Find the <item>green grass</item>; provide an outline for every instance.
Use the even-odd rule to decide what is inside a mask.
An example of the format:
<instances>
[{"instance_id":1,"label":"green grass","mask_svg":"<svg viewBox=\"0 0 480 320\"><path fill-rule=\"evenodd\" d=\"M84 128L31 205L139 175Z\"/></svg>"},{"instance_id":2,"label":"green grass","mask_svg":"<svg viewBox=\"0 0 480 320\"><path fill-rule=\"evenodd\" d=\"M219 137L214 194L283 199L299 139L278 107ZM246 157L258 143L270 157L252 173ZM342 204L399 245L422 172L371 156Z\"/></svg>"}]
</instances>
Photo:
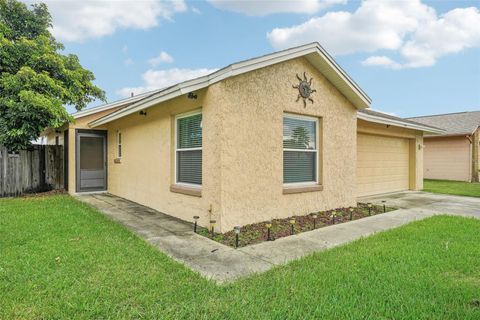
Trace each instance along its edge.
<instances>
[{"instance_id":1,"label":"green grass","mask_svg":"<svg viewBox=\"0 0 480 320\"><path fill-rule=\"evenodd\" d=\"M439 180L424 180L424 187L423 191L435 193L448 194L455 195L476 197L480 197L480 183L473 183L457 181Z\"/></svg>"},{"instance_id":2,"label":"green grass","mask_svg":"<svg viewBox=\"0 0 480 320\"><path fill-rule=\"evenodd\" d=\"M119 225L104 217L93 209L67 196L0 200L0 319L23 318L82 318L241 319L480 319L480 221L466 218L439 216L415 223L296 261L263 274L254 276L228 285L218 286L170 259Z\"/></svg>"}]
</instances>

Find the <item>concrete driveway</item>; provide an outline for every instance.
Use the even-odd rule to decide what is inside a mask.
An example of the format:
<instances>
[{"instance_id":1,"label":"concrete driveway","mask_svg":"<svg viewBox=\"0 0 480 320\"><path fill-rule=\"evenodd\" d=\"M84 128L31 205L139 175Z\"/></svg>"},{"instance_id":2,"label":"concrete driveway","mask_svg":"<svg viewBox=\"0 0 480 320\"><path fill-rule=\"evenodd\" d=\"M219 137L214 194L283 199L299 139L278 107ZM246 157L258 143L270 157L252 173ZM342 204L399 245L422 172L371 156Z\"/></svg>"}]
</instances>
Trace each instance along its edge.
<instances>
[{"instance_id":1,"label":"concrete driveway","mask_svg":"<svg viewBox=\"0 0 480 320\"><path fill-rule=\"evenodd\" d=\"M235 249L216 242L193 232L192 224L172 217L142 205L108 194L97 194L79 195L78 199L91 205L101 212L117 221L161 251L205 277L218 282L229 281L256 273L263 272L271 268L316 252L342 245L360 238L401 226L414 221L430 217L437 214L449 214L480 218L480 199L474 198L440 195L420 192L402 192L398 193L358 199L362 202L371 202L381 204L383 200L389 206L401 209L336 225L325 227L272 241Z\"/></svg>"},{"instance_id":2,"label":"concrete driveway","mask_svg":"<svg viewBox=\"0 0 480 320\"><path fill-rule=\"evenodd\" d=\"M435 214L446 214L480 218L480 198L458 196L454 196L421 192L406 191L397 193L381 195L370 197L365 197L357 199L360 202L371 202L377 204L382 204L382 200L386 201L387 206L395 207L401 209L408 209L412 212L431 212Z\"/></svg>"}]
</instances>

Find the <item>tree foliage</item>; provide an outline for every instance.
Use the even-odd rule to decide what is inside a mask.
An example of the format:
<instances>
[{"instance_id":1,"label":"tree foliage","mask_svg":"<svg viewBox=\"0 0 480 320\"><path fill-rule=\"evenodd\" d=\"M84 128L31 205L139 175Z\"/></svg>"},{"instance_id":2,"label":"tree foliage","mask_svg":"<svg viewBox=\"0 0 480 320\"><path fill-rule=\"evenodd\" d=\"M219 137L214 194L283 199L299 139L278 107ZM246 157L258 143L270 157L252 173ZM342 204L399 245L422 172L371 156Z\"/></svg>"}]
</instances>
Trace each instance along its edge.
<instances>
[{"instance_id":1,"label":"tree foliage","mask_svg":"<svg viewBox=\"0 0 480 320\"><path fill-rule=\"evenodd\" d=\"M81 110L89 103L97 99L105 101L105 94L101 89L92 84L94 77L93 73L82 67L77 56L73 54L65 55L61 53L63 45L55 40L49 30L51 26L51 18L46 5L42 3L34 4L29 8L23 3L13 0L0 0L0 142L12 151L27 147L33 140L37 139L42 131L49 127L55 128L72 120L64 106L73 105L77 110Z\"/></svg>"}]
</instances>

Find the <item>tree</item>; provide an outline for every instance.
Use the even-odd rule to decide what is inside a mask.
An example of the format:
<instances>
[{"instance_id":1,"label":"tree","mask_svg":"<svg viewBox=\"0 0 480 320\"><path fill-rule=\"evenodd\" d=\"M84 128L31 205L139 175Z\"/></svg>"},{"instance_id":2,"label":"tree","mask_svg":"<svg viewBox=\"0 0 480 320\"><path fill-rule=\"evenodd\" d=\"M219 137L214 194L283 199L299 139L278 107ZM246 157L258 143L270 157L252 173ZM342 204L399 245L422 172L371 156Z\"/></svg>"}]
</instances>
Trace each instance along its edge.
<instances>
[{"instance_id":1,"label":"tree","mask_svg":"<svg viewBox=\"0 0 480 320\"><path fill-rule=\"evenodd\" d=\"M64 48L62 44L56 41L49 30L51 26L51 18L46 5L42 3L34 4L29 8L23 3L13 0L0 0L0 145L4 145L10 150L14 151L28 147L32 141L36 140L42 131L49 127L55 128L73 120L64 107L72 104L77 110L81 110L89 103L97 99L105 101L105 93L91 82L95 79L94 74L82 67L77 56L73 54L64 55L60 53Z\"/></svg>"}]
</instances>

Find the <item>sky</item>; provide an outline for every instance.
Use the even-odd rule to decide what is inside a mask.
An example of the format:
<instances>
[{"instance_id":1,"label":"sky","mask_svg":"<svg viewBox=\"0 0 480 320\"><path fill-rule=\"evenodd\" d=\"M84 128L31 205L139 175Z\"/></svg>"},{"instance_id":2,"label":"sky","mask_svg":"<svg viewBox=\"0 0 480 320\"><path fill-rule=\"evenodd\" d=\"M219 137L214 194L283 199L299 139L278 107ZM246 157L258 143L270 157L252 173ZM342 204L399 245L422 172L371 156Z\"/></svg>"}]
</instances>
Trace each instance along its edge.
<instances>
[{"instance_id":1,"label":"sky","mask_svg":"<svg viewBox=\"0 0 480 320\"><path fill-rule=\"evenodd\" d=\"M129 96L131 92L137 93L160 88L203 75L232 63L317 40L372 99L372 108L403 117L475 110L480 110L480 1L366 0L362 1L340 0L252 1L221 0L191 1L186 0L166 1L102 1L46 0L53 18L53 35L65 45L65 53L77 53L83 66L95 73L95 84L105 91L109 102Z\"/></svg>"}]
</instances>

